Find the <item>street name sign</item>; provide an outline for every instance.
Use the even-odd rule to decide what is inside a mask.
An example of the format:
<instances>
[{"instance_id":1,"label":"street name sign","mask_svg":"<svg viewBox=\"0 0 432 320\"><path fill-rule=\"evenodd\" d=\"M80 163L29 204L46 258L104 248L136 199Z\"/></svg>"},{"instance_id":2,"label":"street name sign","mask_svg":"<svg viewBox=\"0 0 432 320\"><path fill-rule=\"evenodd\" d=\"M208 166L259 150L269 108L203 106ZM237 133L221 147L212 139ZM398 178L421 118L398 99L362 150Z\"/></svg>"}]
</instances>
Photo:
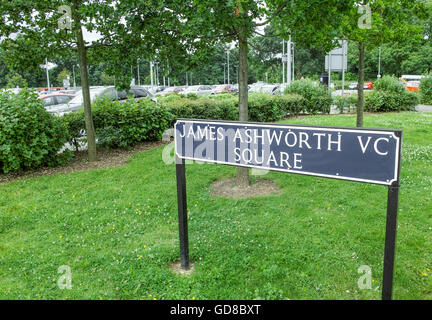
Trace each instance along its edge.
<instances>
[{"instance_id":1,"label":"street name sign","mask_svg":"<svg viewBox=\"0 0 432 320\"><path fill-rule=\"evenodd\" d=\"M186 160L259 169L374 184L387 186L388 190L382 297L385 301L392 299L393 276L399 192L402 139L402 130L369 129L309 126L204 120L177 119L174 129L178 207L181 265L183 269L189 269L189 254L187 216L186 177Z\"/></svg>"},{"instance_id":2,"label":"street name sign","mask_svg":"<svg viewBox=\"0 0 432 320\"><path fill-rule=\"evenodd\" d=\"M178 158L182 159L246 167L354 181L385 185L390 185L399 180L399 159L401 140L401 132L385 130L366 130L347 128L313 127L301 126L227 122L178 120L175 125L175 151Z\"/></svg>"}]
</instances>

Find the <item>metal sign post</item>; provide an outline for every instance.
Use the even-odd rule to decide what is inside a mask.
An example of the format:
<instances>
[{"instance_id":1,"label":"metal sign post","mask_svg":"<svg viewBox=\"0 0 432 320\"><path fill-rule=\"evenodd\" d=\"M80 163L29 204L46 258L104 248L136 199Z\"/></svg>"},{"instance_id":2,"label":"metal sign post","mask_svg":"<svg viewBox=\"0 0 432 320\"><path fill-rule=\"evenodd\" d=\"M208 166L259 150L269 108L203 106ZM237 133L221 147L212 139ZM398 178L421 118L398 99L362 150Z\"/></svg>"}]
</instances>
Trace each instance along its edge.
<instances>
[{"instance_id":1,"label":"metal sign post","mask_svg":"<svg viewBox=\"0 0 432 320\"><path fill-rule=\"evenodd\" d=\"M397 222L402 136L402 130L362 129L356 128L326 127L236 122L179 119L174 126L178 204L181 265L184 270L189 268L189 259L185 160L189 160L282 172L374 184L388 186L388 193L382 299L392 299L392 293Z\"/></svg>"},{"instance_id":2,"label":"metal sign post","mask_svg":"<svg viewBox=\"0 0 432 320\"><path fill-rule=\"evenodd\" d=\"M176 170L177 184L178 206L179 231L180 239L180 247L181 267L186 270L190 268L189 257L188 232L187 211L186 181L186 171L185 160L176 158Z\"/></svg>"}]
</instances>

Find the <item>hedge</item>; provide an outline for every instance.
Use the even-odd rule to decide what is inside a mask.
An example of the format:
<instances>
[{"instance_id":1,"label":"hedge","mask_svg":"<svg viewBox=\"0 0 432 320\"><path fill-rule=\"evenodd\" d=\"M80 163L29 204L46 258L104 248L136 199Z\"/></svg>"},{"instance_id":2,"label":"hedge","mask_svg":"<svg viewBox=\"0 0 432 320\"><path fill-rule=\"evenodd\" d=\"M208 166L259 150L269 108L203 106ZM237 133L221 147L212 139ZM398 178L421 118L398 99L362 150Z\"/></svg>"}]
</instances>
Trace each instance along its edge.
<instances>
[{"instance_id":1,"label":"hedge","mask_svg":"<svg viewBox=\"0 0 432 320\"><path fill-rule=\"evenodd\" d=\"M301 96L304 98L303 105L303 112L310 114L326 113L330 113L331 107L332 101L333 103L332 97L328 91L327 87L320 85L315 84L312 80L297 80L292 83L285 89L284 94L296 94Z\"/></svg>"},{"instance_id":2,"label":"hedge","mask_svg":"<svg viewBox=\"0 0 432 320\"><path fill-rule=\"evenodd\" d=\"M0 172L5 173L22 169L36 168L40 166L54 166L62 163L70 159L71 154L66 151L59 155L59 152L67 141L68 135L67 129L58 118L46 112L42 100L39 99L36 94L26 90L21 90L17 95L7 92L0 93Z\"/></svg>"},{"instance_id":3,"label":"hedge","mask_svg":"<svg viewBox=\"0 0 432 320\"><path fill-rule=\"evenodd\" d=\"M156 141L161 139L163 133L172 124L173 115L164 107L154 105L154 103L146 99L137 101L133 99L129 99L122 103L118 101L100 100L95 101L92 106L92 112L95 129L98 140L98 144L107 148L127 148L144 141ZM61 118L69 128L70 134L70 142L76 146L82 135L82 131L85 129L84 112L81 110L78 112L67 114Z\"/></svg>"},{"instance_id":4,"label":"hedge","mask_svg":"<svg viewBox=\"0 0 432 320\"><path fill-rule=\"evenodd\" d=\"M207 97L196 99L190 99L186 97L170 97L167 99L161 99L160 103L169 109L172 114L177 118L215 119L220 120L237 120L239 112L238 107L238 96L223 95L221 96ZM287 115L296 115L306 111L305 101L302 96L294 94L290 95L276 96L265 94L250 94L248 101L249 117L250 121L259 122L273 122L281 120Z\"/></svg>"},{"instance_id":5,"label":"hedge","mask_svg":"<svg viewBox=\"0 0 432 320\"><path fill-rule=\"evenodd\" d=\"M414 93L406 91L399 93L383 91L376 90L365 96L365 110L369 112L391 112L410 111L414 111L416 106L418 103L418 96Z\"/></svg>"},{"instance_id":6,"label":"hedge","mask_svg":"<svg viewBox=\"0 0 432 320\"><path fill-rule=\"evenodd\" d=\"M421 101L423 104L432 105L432 73L427 77L422 79L420 84L420 88L419 89L421 97Z\"/></svg>"},{"instance_id":7,"label":"hedge","mask_svg":"<svg viewBox=\"0 0 432 320\"><path fill-rule=\"evenodd\" d=\"M401 85L396 77L388 76L384 76L383 78L379 79L375 82L375 90L369 94L365 96L365 110L371 112L389 112L410 111L414 110L419 101L417 94L408 91Z\"/></svg>"},{"instance_id":8,"label":"hedge","mask_svg":"<svg viewBox=\"0 0 432 320\"><path fill-rule=\"evenodd\" d=\"M185 96L174 94L167 97L160 98L157 106L152 102L148 100L135 101L131 99L124 103L116 101L99 100L93 103L92 111L94 124L99 145L109 148L119 147L127 148L139 142L146 141L158 140L166 129L174 124L174 118L210 119L231 121L238 120L238 97L231 95L222 95L203 97L192 95ZM300 113L307 112L308 108L303 97L296 94L277 96L265 94L250 94L249 99L249 120L255 122L276 122L288 115L296 115ZM70 142L77 146L82 136L82 132L85 127L83 110L63 116L63 120L71 133Z\"/></svg>"}]
</instances>

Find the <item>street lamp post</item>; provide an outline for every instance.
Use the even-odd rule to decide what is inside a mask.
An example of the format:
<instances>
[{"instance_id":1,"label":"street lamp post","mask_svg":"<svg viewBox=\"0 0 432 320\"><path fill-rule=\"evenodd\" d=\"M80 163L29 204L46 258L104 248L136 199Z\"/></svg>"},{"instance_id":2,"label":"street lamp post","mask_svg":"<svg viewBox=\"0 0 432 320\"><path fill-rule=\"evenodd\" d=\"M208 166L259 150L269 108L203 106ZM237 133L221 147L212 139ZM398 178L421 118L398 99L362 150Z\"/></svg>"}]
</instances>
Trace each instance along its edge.
<instances>
[{"instance_id":1,"label":"street lamp post","mask_svg":"<svg viewBox=\"0 0 432 320\"><path fill-rule=\"evenodd\" d=\"M141 85L140 82L140 67L139 63L140 59L139 57L137 60L137 69L138 83L139 87Z\"/></svg>"},{"instance_id":2,"label":"street lamp post","mask_svg":"<svg viewBox=\"0 0 432 320\"><path fill-rule=\"evenodd\" d=\"M74 88L76 88L76 84L75 73L75 63L73 66L73 80Z\"/></svg>"},{"instance_id":3,"label":"street lamp post","mask_svg":"<svg viewBox=\"0 0 432 320\"><path fill-rule=\"evenodd\" d=\"M50 86L49 71L48 66L48 62L46 57L45 61L45 65L46 71L47 80L48 92L50 92L51 91Z\"/></svg>"},{"instance_id":4,"label":"street lamp post","mask_svg":"<svg viewBox=\"0 0 432 320\"><path fill-rule=\"evenodd\" d=\"M228 79L227 84L231 83L230 82L230 63L229 54L229 50L226 51L227 57L227 81Z\"/></svg>"},{"instance_id":5,"label":"street lamp post","mask_svg":"<svg viewBox=\"0 0 432 320\"><path fill-rule=\"evenodd\" d=\"M291 35L289 37L287 53L288 54L287 69L287 84L290 85L291 83L292 71L291 67L292 59Z\"/></svg>"},{"instance_id":6,"label":"street lamp post","mask_svg":"<svg viewBox=\"0 0 432 320\"><path fill-rule=\"evenodd\" d=\"M282 74L282 84L285 84L285 40L283 40L282 43L283 47L282 58L282 63L283 67Z\"/></svg>"},{"instance_id":7,"label":"street lamp post","mask_svg":"<svg viewBox=\"0 0 432 320\"><path fill-rule=\"evenodd\" d=\"M381 45L379 48L379 55L378 70L378 76L376 77L381 78Z\"/></svg>"}]
</instances>

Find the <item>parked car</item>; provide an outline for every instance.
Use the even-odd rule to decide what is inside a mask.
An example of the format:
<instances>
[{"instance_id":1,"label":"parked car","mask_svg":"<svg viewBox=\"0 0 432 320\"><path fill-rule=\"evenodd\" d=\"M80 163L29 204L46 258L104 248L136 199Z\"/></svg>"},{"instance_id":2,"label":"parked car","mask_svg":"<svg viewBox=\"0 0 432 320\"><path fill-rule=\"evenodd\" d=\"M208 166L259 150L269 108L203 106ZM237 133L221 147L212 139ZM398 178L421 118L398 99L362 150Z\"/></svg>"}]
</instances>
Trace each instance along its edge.
<instances>
[{"instance_id":1,"label":"parked car","mask_svg":"<svg viewBox=\"0 0 432 320\"><path fill-rule=\"evenodd\" d=\"M149 91L142 87L137 86L133 86L128 93L125 91L120 92L113 87L96 87L90 89L90 98L92 102L100 98L107 98L112 100L116 100L125 101L129 95L133 95L134 98L137 99L149 98L153 101L157 101L153 95ZM47 108L47 111L58 116L77 111L83 108L83 99L82 90L76 93L76 97L71 100L66 104L57 105Z\"/></svg>"},{"instance_id":2,"label":"parked car","mask_svg":"<svg viewBox=\"0 0 432 320\"><path fill-rule=\"evenodd\" d=\"M232 86L231 89L231 93L234 94L238 94L239 92L239 86L240 85L236 84Z\"/></svg>"},{"instance_id":3,"label":"parked car","mask_svg":"<svg viewBox=\"0 0 432 320\"><path fill-rule=\"evenodd\" d=\"M214 94L213 91L212 86L206 85L197 85L195 86L191 86L180 92L180 94L186 95L189 94L195 94L199 96L209 94Z\"/></svg>"},{"instance_id":4,"label":"parked car","mask_svg":"<svg viewBox=\"0 0 432 320\"><path fill-rule=\"evenodd\" d=\"M420 85L420 81L408 81L406 84L406 89L409 91L414 92L418 92L419 90Z\"/></svg>"},{"instance_id":5,"label":"parked car","mask_svg":"<svg viewBox=\"0 0 432 320\"><path fill-rule=\"evenodd\" d=\"M267 84L260 82L254 84L249 87L249 93L260 92L261 87L262 87Z\"/></svg>"},{"instance_id":6,"label":"parked car","mask_svg":"<svg viewBox=\"0 0 432 320\"><path fill-rule=\"evenodd\" d=\"M3 89L2 91L11 93L12 94L17 94L23 89L19 88L15 88L11 89Z\"/></svg>"},{"instance_id":7,"label":"parked car","mask_svg":"<svg viewBox=\"0 0 432 320\"><path fill-rule=\"evenodd\" d=\"M185 89L187 87L169 87L164 90L156 93L154 94L157 96L163 96L170 95L175 93L179 93Z\"/></svg>"},{"instance_id":8,"label":"parked car","mask_svg":"<svg viewBox=\"0 0 432 320\"><path fill-rule=\"evenodd\" d=\"M229 84L225 85L217 85L213 90L213 94L230 93L232 90L233 86Z\"/></svg>"},{"instance_id":9,"label":"parked car","mask_svg":"<svg viewBox=\"0 0 432 320\"><path fill-rule=\"evenodd\" d=\"M169 87L163 86L154 86L153 88L149 87L145 87L147 90L153 94L158 94L156 93L162 92Z\"/></svg>"},{"instance_id":10,"label":"parked car","mask_svg":"<svg viewBox=\"0 0 432 320\"><path fill-rule=\"evenodd\" d=\"M63 104L66 104L72 100L76 95L74 94L54 93L52 94L44 94L39 96L39 100L40 98L44 103L44 107L48 108L52 106Z\"/></svg>"},{"instance_id":11,"label":"parked car","mask_svg":"<svg viewBox=\"0 0 432 320\"><path fill-rule=\"evenodd\" d=\"M265 93L271 94L274 95L279 95L281 94L280 89L280 85L276 85L272 84L274 85L265 85L260 88L260 92Z\"/></svg>"},{"instance_id":12,"label":"parked car","mask_svg":"<svg viewBox=\"0 0 432 320\"><path fill-rule=\"evenodd\" d=\"M260 85L255 85L250 88L249 91L251 93L265 93L274 95L281 94L280 89L280 85L274 84L258 84Z\"/></svg>"},{"instance_id":13,"label":"parked car","mask_svg":"<svg viewBox=\"0 0 432 320\"><path fill-rule=\"evenodd\" d=\"M374 88L374 86L373 82L365 82L363 87L364 89L368 89L370 90ZM349 84L349 89L352 90L357 90L358 88L358 82L353 82Z\"/></svg>"},{"instance_id":14,"label":"parked car","mask_svg":"<svg viewBox=\"0 0 432 320\"><path fill-rule=\"evenodd\" d=\"M373 82L368 82L364 83L364 89L366 89L370 90L374 88L374 86Z\"/></svg>"},{"instance_id":15,"label":"parked car","mask_svg":"<svg viewBox=\"0 0 432 320\"><path fill-rule=\"evenodd\" d=\"M358 83L357 82L353 82L349 84L349 89L352 90L357 90L358 87Z\"/></svg>"}]
</instances>

